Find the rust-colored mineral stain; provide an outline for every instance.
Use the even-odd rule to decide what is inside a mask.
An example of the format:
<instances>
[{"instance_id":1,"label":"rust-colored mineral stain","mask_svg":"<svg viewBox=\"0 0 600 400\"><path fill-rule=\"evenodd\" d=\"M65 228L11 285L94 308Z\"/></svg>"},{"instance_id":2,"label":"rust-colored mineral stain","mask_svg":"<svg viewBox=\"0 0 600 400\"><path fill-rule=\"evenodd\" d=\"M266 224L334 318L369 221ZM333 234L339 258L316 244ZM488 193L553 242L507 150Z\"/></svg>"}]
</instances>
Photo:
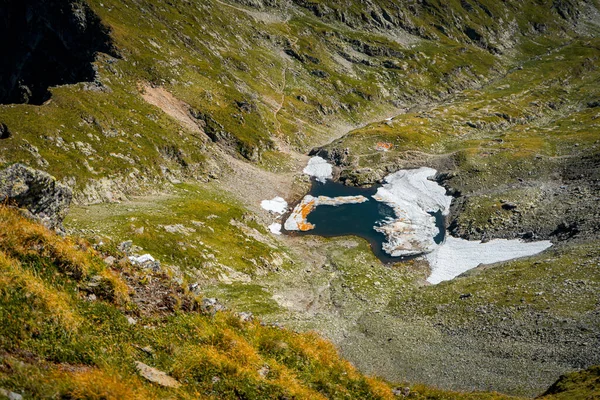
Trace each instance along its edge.
<instances>
[{"instance_id":1,"label":"rust-colored mineral stain","mask_svg":"<svg viewBox=\"0 0 600 400\"><path fill-rule=\"evenodd\" d=\"M302 205L300 210L301 220L298 224L298 227L300 231L306 231L311 230L314 228L314 224L308 223L306 219L308 215L315 207L315 201L314 199Z\"/></svg>"},{"instance_id":2,"label":"rust-colored mineral stain","mask_svg":"<svg viewBox=\"0 0 600 400\"><path fill-rule=\"evenodd\" d=\"M377 142L376 145L376 150L379 151L386 151L390 150L393 146L393 144L388 142Z\"/></svg>"}]
</instances>

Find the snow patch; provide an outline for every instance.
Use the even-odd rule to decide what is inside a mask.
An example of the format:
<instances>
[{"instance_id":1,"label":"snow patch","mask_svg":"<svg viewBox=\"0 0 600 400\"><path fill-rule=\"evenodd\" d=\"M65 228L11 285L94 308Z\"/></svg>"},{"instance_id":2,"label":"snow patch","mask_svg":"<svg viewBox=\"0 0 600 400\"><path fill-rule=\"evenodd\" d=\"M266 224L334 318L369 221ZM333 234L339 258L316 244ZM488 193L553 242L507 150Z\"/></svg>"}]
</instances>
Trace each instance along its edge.
<instances>
[{"instance_id":1,"label":"snow patch","mask_svg":"<svg viewBox=\"0 0 600 400\"><path fill-rule=\"evenodd\" d=\"M476 241L469 241L462 239L448 236L445 242L434 251L430 253L426 256L431 268L431 274L426 280L434 285L443 281L450 280L466 271L476 267L481 264L488 264L505 261L517 258L534 255L552 246L551 241L523 242L519 240L496 239L483 243Z\"/></svg>"},{"instance_id":2,"label":"snow patch","mask_svg":"<svg viewBox=\"0 0 600 400\"><path fill-rule=\"evenodd\" d=\"M384 184L372 198L378 201L384 202L394 208L396 218L385 221L374 229L386 235L387 239L382 248L392 256L403 256L425 254L432 271L427 280L433 284L452 279L460 274L481 264L489 264L537 254L553 245L549 241L525 242L518 240L497 239L484 243L447 236L445 241L438 246L433 239L439 232L431 212L441 211L444 216L448 215L452 198L446 195L445 189L432 179L437 171L430 168L423 167L415 170L401 170L386 177Z\"/></svg>"},{"instance_id":3,"label":"snow patch","mask_svg":"<svg viewBox=\"0 0 600 400\"><path fill-rule=\"evenodd\" d=\"M436 226L434 217L428 213L441 211L443 215L448 215L452 197L446 195L446 190L430 178L434 177L437 171L430 168L423 167L418 169L408 170L401 170L386 177L384 184L373 197L375 200L386 203L394 209L397 218L385 221L381 226L377 226L373 229L386 235L387 240L383 245L383 249L392 256L404 256L428 253L437 248L433 238L440 232Z\"/></svg>"},{"instance_id":4,"label":"snow patch","mask_svg":"<svg viewBox=\"0 0 600 400\"><path fill-rule=\"evenodd\" d=\"M288 207L288 203L281 197L277 196L270 200L265 200L261 201L261 207L266 210L280 215L286 212Z\"/></svg>"},{"instance_id":5,"label":"snow patch","mask_svg":"<svg viewBox=\"0 0 600 400\"><path fill-rule=\"evenodd\" d=\"M130 256L129 259L132 263L137 264L143 264L147 262L153 262L156 260L149 254L145 254L141 256Z\"/></svg>"},{"instance_id":6,"label":"snow patch","mask_svg":"<svg viewBox=\"0 0 600 400\"><path fill-rule=\"evenodd\" d=\"M314 177L318 181L324 184L326 180L332 178L332 174L333 168L331 164L321 157L315 156L310 159L307 165L304 169L303 172L308 175Z\"/></svg>"},{"instance_id":7,"label":"snow patch","mask_svg":"<svg viewBox=\"0 0 600 400\"><path fill-rule=\"evenodd\" d=\"M276 235L281 235L281 231L282 225L279 223L273 223L269 225L268 228L270 232Z\"/></svg>"}]
</instances>

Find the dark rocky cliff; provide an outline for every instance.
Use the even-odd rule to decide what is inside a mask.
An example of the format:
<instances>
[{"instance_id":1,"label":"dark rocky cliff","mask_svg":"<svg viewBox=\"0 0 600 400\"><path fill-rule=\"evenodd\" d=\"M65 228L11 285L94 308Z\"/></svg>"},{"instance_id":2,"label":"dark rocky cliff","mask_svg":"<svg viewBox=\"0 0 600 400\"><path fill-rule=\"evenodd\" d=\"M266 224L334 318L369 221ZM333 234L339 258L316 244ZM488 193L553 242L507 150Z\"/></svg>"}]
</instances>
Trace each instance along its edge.
<instances>
[{"instance_id":1,"label":"dark rocky cliff","mask_svg":"<svg viewBox=\"0 0 600 400\"><path fill-rule=\"evenodd\" d=\"M41 104L51 96L48 90L50 86L94 80L95 72L92 63L97 52L115 54L107 29L86 4L80 1L60 0L30 0L26 1L2 0L0 4L0 35L3 39L0 43L0 104L15 103Z\"/></svg>"}]
</instances>

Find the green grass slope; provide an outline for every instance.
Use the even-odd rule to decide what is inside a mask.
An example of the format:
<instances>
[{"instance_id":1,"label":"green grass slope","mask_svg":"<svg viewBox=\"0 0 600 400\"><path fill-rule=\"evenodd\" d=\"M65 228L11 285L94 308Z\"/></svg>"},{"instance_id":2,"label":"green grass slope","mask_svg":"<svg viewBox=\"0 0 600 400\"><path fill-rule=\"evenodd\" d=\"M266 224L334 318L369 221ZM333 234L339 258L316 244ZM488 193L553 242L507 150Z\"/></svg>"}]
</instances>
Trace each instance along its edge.
<instances>
[{"instance_id":1,"label":"green grass slope","mask_svg":"<svg viewBox=\"0 0 600 400\"><path fill-rule=\"evenodd\" d=\"M21 393L27 398L85 398L90 399L147 398L382 398L393 398L390 387L378 380L362 376L346 361L340 359L334 347L314 334L298 334L281 328L263 325L257 321L244 323L235 313L202 311L198 298L180 287L164 274L133 268L124 258L109 268L101 258L108 255L92 249L86 242L61 238L42 227L26 220L13 210L2 207L0 211L0 312L3 323L0 329L0 387ZM135 364L139 361L164 371L182 384L179 388L170 388L149 382L136 373Z\"/></svg>"},{"instance_id":2,"label":"green grass slope","mask_svg":"<svg viewBox=\"0 0 600 400\"><path fill-rule=\"evenodd\" d=\"M44 106L0 105L0 121L8 126L13 136L3 143L0 161L6 163L19 161L39 166L81 190L92 180L121 178L126 191L139 192L151 185L146 180L163 179L170 169L197 179L206 178L210 169L205 148L209 138L229 150L257 162L264 152L290 147L305 150L324 141L338 123L355 124L388 110L412 105L419 101L443 98L450 92L482 84L505 69L506 60L448 27L447 35L422 34L406 42L384 30L338 23L327 15L313 14L311 3L260 9L216 1L159 3L132 1L90 1L89 5L109 28L120 58L100 55L96 64L98 78L95 84L77 84L52 89L52 99ZM510 33L512 42L519 43L524 35L531 36L531 24L544 26L540 41L564 41L572 32L578 13L563 11L574 7L567 2L554 6L548 14L545 6L528 3L481 5L474 11L467 1L461 5L453 2L448 5L425 4L417 7L402 6L389 15L404 15L408 31L433 32L453 11L467 25L491 32L484 37L497 37L503 28L485 10L509 20L518 19L519 30ZM140 93L145 84L158 86L173 94L193 126L184 127L161 110L143 100ZM342 14L357 13L358 3L346 8Z\"/></svg>"},{"instance_id":3,"label":"green grass slope","mask_svg":"<svg viewBox=\"0 0 600 400\"><path fill-rule=\"evenodd\" d=\"M417 382L460 390L499 390L528 397L540 393L561 374L597 363L598 323L597 317L600 172L599 43L597 36L597 1L480 1L364 2L239 0L235 2L199 1L89 0L90 6L109 28L120 58L98 54L96 82L56 87L46 105L0 105L0 122L9 128L10 136L0 140L0 165L21 162L45 170L74 188L78 203L66 222L67 228L99 246L97 251L81 239L61 239L4 208L0 209L0 320L0 386L33 397L96 398L391 398L390 386L360 373L337 355L335 348L312 334L300 334L255 322L243 322L233 313L205 313L188 284L199 284L203 294L220 297L231 306L301 330L314 329L331 339L359 369L398 382ZM376 261L365 242L354 238L275 238L268 233L254 197L235 190L226 178L247 165L293 181L297 154L339 138L316 151L337 163L346 184L371 184L397 169L428 165L440 170L440 180L455 196L449 222L451 233L473 240L500 237L552 238L556 247L540 256L476 270L452 282L424 287L429 267L420 260L388 266ZM163 273L135 269L116 249L116 243L130 239L138 253L150 253L163 263ZM593 369L563 380L555 396L594 396ZM460 393L411 384L410 398L507 398L493 393ZM147 382L135 369L136 360L158 368L183 385L170 390ZM340 137L347 129L396 113L394 120L369 124ZM306 182L293 182L289 191L294 196L306 189ZM392 143L389 152L376 151L376 142ZM120 261L109 267L101 260L110 254Z\"/></svg>"}]
</instances>

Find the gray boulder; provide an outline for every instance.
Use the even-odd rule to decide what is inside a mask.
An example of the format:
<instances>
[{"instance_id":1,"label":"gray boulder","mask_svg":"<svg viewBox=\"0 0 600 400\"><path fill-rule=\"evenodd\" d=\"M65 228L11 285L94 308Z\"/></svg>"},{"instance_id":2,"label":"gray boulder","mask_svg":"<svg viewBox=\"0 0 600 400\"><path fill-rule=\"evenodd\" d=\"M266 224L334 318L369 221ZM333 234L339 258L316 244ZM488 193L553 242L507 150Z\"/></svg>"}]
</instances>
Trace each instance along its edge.
<instances>
[{"instance_id":1,"label":"gray boulder","mask_svg":"<svg viewBox=\"0 0 600 400\"><path fill-rule=\"evenodd\" d=\"M6 397L9 400L21 400L24 398L20 394L1 388L0 389L0 396Z\"/></svg>"},{"instance_id":2,"label":"gray boulder","mask_svg":"<svg viewBox=\"0 0 600 400\"><path fill-rule=\"evenodd\" d=\"M62 230L62 222L67 213L73 195L71 189L65 185L58 182L54 177L43 171L37 170L21 164L14 164L0 172L0 202L26 209L30 217L38 220L50 229Z\"/></svg>"},{"instance_id":3,"label":"gray boulder","mask_svg":"<svg viewBox=\"0 0 600 400\"><path fill-rule=\"evenodd\" d=\"M218 312L223 311L227 308L221 304L216 298L203 298L202 301L201 309L205 314L213 316Z\"/></svg>"}]
</instances>

